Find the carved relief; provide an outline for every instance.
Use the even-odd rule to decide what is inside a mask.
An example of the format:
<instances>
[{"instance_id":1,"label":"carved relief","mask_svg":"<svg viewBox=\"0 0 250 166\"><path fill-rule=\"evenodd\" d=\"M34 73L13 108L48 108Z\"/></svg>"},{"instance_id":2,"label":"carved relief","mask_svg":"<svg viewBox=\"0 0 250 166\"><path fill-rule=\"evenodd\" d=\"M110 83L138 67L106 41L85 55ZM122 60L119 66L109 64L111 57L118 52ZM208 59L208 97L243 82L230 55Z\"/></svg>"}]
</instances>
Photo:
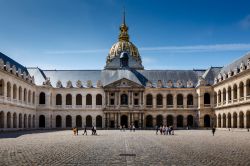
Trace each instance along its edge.
<instances>
[{"instance_id":1,"label":"carved relief","mask_svg":"<svg viewBox=\"0 0 250 166\"><path fill-rule=\"evenodd\" d=\"M14 64L12 67L12 72L15 76L17 72L16 70L16 66Z\"/></svg>"},{"instance_id":2,"label":"carved relief","mask_svg":"<svg viewBox=\"0 0 250 166\"><path fill-rule=\"evenodd\" d=\"M229 79L232 75L232 73L231 69L228 73L228 77Z\"/></svg>"},{"instance_id":3,"label":"carved relief","mask_svg":"<svg viewBox=\"0 0 250 166\"><path fill-rule=\"evenodd\" d=\"M82 83L79 79L76 83L76 87L81 88L82 87Z\"/></svg>"},{"instance_id":4,"label":"carved relief","mask_svg":"<svg viewBox=\"0 0 250 166\"><path fill-rule=\"evenodd\" d=\"M182 83L181 80L178 80L176 84L176 87L181 88L182 87Z\"/></svg>"},{"instance_id":5,"label":"carved relief","mask_svg":"<svg viewBox=\"0 0 250 166\"><path fill-rule=\"evenodd\" d=\"M10 63L8 62L6 62L6 69L9 73L10 71L11 67L10 69Z\"/></svg>"},{"instance_id":6,"label":"carved relief","mask_svg":"<svg viewBox=\"0 0 250 166\"><path fill-rule=\"evenodd\" d=\"M192 88L194 86L192 81L190 80L188 81L187 82L187 86L188 88Z\"/></svg>"},{"instance_id":7,"label":"carved relief","mask_svg":"<svg viewBox=\"0 0 250 166\"><path fill-rule=\"evenodd\" d=\"M167 87L170 88L174 87L173 86L173 83L170 79L167 83Z\"/></svg>"},{"instance_id":8,"label":"carved relief","mask_svg":"<svg viewBox=\"0 0 250 166\"><path fill-rule=\"evenodd\" d=\"M234 75L237 75L238 74L238 70L237 66L234 70Z\"/></svg>"},{"instance_id":9,"label":"carved relief","mask_svg":"<svg viewBox=\"0 0 250 166\"><path fill-rule=\"evenodd\" d=\"M56 84L57 89L58 88L62 88L62 83L59 79Z\"/></svg>"},{"instance_id":10,"label":"carved relief","mask_svg":"<svg viewBox=\"0 0 250 166\"><path fill-rule=\"evenodd\" d=\"M87 81L87 86L88 88L92 88L93 86L92 81L90 80Z\"/></svg>"},{"instance_id":11,"label":"carved relief","mask_svg":"<svg viewBox=\"0 0 250 166\"><path fill-rule=\"evenodd\" d=\"M227 74L225 73L223 73L223 80L227 79Z\"/></svg>"},{"instance_id":12,"label":"carved relief","mask_svg":"<svg viewBox=\"0 0 250 166\"><path fill-rule=\"evenodd\" d=\"M152 83L153 82L149 81L146 83L146 87L151 88L152 87Z\"/></svg>"},{"instance_id":13,"label":"carved relief","mask_svg":"<svg viewBox=\"0 0 250 166\"><path fill-rule=\"evenodd\" d=\"M73 86L72 87L72 83L69 79L69 81L67 81L67 83L66 87L68 88L72 88Z\"/></svg>"},{"instance_id":14,"label":"carved relief","mask_svg":"<svg viewBox=\"0 0 250 166\"><path fill-rule=\"evenodd\" d=\"M157 88L162 88L163 86L163 84L161 80L158 80L157 84Z\"/></svg>"},{"instance_id":15,"label":"carved relief","mask_svg":"<svg viewBox=\"0 0 250 166\"><path fill-rule=\"evenodd\" d=\"M22 77L22 72L20 68L18 68L18 77Z\"/></svg>"},{"instance_id":16,"label":"carved relief","mask_svg":"<svg viewBox=\"0 0 250 166\"><path fill-rule=\"evenodd\" d=\"M51 86L50 78L48 76L45 81L44 80L43 85L50 86Z\"/></svg>"}]
</instances>

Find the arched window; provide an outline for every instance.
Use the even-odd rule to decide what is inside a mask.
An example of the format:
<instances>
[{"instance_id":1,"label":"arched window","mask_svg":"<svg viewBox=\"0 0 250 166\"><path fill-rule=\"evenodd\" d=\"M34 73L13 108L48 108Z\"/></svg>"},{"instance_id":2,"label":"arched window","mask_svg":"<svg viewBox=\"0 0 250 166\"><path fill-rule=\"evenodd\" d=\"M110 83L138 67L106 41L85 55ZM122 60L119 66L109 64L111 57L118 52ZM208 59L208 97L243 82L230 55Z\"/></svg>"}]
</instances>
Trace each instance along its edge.
<instances>
[{"instance_id":1,"label":"arched window","mask_svg":"<svg viewBox=\"0 0 250 166\"><path fill-rule=\"evenodd\" d=\"M82 126L82 119L81 115L77 115L76 118L76 126L81 128Z\"/></svg>"},{"instance_id":2,"label":"arched window","mask_svg":"<svg viewBox=\"0 0 250 166\"><path fill-rule=\"evenodd\" d=\"M96 127L102 128L102 116L98 115L96 118Z\"/></svg>"},{"instance_id":3,"label":"arched window","mask_svg":"<svg viewBox=\"0 0 250 166\"><path fill-rule=\"evenodd\" d=\"M193 106L193 95L191 94L190 93L187 97L187 105L189 106Z\"/></svg>"},{"instance_id":4,"label":"arched window","mask_svg":"<svg viewBox=\"0 0 250 166\"><path fill-rule=\"evenodd\" d=\"M204 104L206 105L210 105L210 94L209 93L205 93L204 96Z\"/></svg>"},{"instance_id":5,"label":"arched window","mask_svg":"<svg viewBox=\"0 0 250 166\"><path fill-rule=\"evenodd\" d=\"M57 115L56 118L56 126L57 128L61 128L62 126L62 119L60 115Z\"/></svg>"},{"instance_id":6,"label":"arched window","mask_svg":"<svg viewBox=\"0 0 250 166\"><path fill-rule=\"evenodd\" d=\"M178 94L177 97L177 106L183 106L183 95L182 94Z\"/></svg>"},{"instance_id":7,"label":"arched window","mask_svg":"<svg viewBox=\"0 0 250 166\"><path fill-rule=\"evenodd\" d=\"M210 127L210 116L209 115L205 115L204 118L204 127Z\"/></svg>"},{"instance_id":8,"label":"arched window","mask_svg":"<svg viewBox=\"0 0 250 166\"><path fill-rule=\"evenodd\" d=\"M227 103L226 102L226 89L224 87L223 92L223 104Z\"/></svg>"},{"instance_id":9,"label":"arched window","mask_svg":"<svg viewBox=\"0 0 250 166\"><path fill-rule=\"evenodd\" d=\"M45 128L45 116L44 115L40 115L39 118L39 127L41 128Z\"/></svg>"},{"instance_id":10,"label":"arched window","mask_svg":"<svg viewBox=\"0 0 250 166\"><path fill-rule=\"evenodd\" d=\"M183 127L183 116L182 115L178 115L177 118L177 127Z\"/></svg>"},{"instance_id":11,"label":"arched window","mask_svg":"<svg viewBox=\"0 0 250 166\"><path fill-rule=\"evenodd\" d=\"M86 127L92 127L92 118L89 114L86 118Z\"/></svg>"},{"instance_id":12,"label":"arched window","mask_svg":"<svg viewBox=\"0 0 250 166\"><path fill-rule=\"evenodd\" d=\"M72 127L72 117L69 115L67 115L66 118L66 125L67 129L68 127Z\"/></svg>"},{"instance_id":13,"label":"arched window","mask_svg":"<svg viewBox=\"0 0 250 166\"><path fill-rule=\"evenodd\" d=\"M11 97L11 83L9 82L7 82L7 97Z\"/></svg>"},{"instance_id":14,"label":"arched window","mask_svg":"<svg viewBox=\"0 0 250 166\"><path fill-rule=\"evenodd\" d=\"M0 81L0 96L4 96L4 80L2 78Z\"/></svg>"},{"instance_id":15,"label":"arched window","mask_svg":"<svg viewBox=\"0 0 250 166\"><path fill-rule=\"evenodd\" d=\"M173 95L172 94L168 94L167 97L167 103L168 107L171 106L173 106Z\"/></svg>"},{"instance_id":16,"label":"arched window","mask_svg":"<svg viewBox=\"0 0 250 166\"><path fill-rule=\"evenodd\" d=\"M13 86L13 99L17 99L17 87L15 83Z\"/></svg>"},{"instance_id":17,"label":"arched window","mask_svg":"<svg viewBox=\"0 0 250 166\"><path fill-rule=\"evenodd\" d=\"M23 101L26 102L27 102L27 90L28 89L24 88L23 93Z\"/></svg>"},{"instance_id":18,"label":"arched window","mask_svg":"<svg viewBox=\"0 0 250 166\"><path fill-rule=\"evenodd\" d=\"M249 98L250 94L250 80L249 78L246 82L246 89L247 95Z\"/></svg>"},{"instance_id":19,"label":"arched window","mask_svg":"<svg viewBox=\"0 0 250 166\"><path fill-rule=\"evenodd\" d=\"M231 102L232 98L231 93L232 89L231 91L231 86L229 86L228 89L228 102Z\"/></svg>"},{"instance_id":20,"label":"arched window","mask_svg":"<svg viewBox=\"0 0 250 166\"><path fill-rule=\"evenodd\" d=\"M167 125L168 127L173 125L173 123L174 119L172 115L168 115L167 118Z\"/></svg>"},{"instance_id":21,"label":"arched window","mask_svg":"<svg viewBox=\"0 0 250 166\"><path fill-rule=\"evenodd\" d=\"M92 95L91 94L87 94L86 99L86 105L92 105Z\"/></svg>"},{"instance_id":22,"label":"arched window","mask_svg":"<svg viewBox=\"0 0 250 166\"><path fill-rule=\"evenodd\" d=\"M71 94L67 94L66 97L66 105L72 105L72 95Z\"/></svg>"},{"instance_id":23,"label":"arched window","mask_svg":"<svg viewBox=\"0 0 250 166\"><path fill-rule=\"evenodd\" d=\"M148 106L152 106L153 104L153 98L151 94L148 94L146 97L146 105Z\"/></svg>"},{"instance_id":24,"label":"arched window","mask_svg":"<svg viewBox=\"0 0 250 166\"><path fill-rule=\"evenodd\" d=\"M96 97L96 105L102 105L102 95L101 94L97 94Z\"/></svg>"},{"instance_id":25,"label":"arched window","mask_svg":"<svg viewBox=\"0 0 250 166\"><path fill-rule=\"evenodd\" d=\"M163 104L163 98L161 94L158 94L157 97L157 106L162 106Z\"/></svg>"},{"instance_id":26,"label":"arched window","mask_svg":"<svg viewBox=\"0 0 250 166\"><path fill-rule=\"evenodd\" d=\"M121 105L128 105L128 98L127 94L122 94L121 97Z\"/></svg>"},{"instance_id":27,"label":"arched window","mask_svg":"<svg viewBox=\"0 0 250 166\"><path fill-rule=\"evenodd\" d=\"M232 127L231 118L231 113L228 113L227 117L228 123L228 128L231 128Z\"/></svg>"},{"instance_id":28,"label":"arched window","mask_svg":"<svg viewBox=\"0 0 250 166\"><path fill-rule=\"evenodd\" d=\"M43 92L41 92L39 96L39 104L45 104L45 93Z\"/></svg>"},{"instance_id":29,"label":"arched window","mask_svg":"<svg viewBox=\"0 0 250 166\"><path fill-rule=\"evenodd\" d=\"M35 92L33 92L32 99L32 103L35 104Z\"/></svg>"},{"instance_id":30,"label":"arched window","mask_svg":"<svg viewBox=\"0 0 250 166\"><path fill-rule=\"evenodd\" d=\"M82 105L82 95L81 94L77 94L76 97L76 105Z\"/></svg>"},{"instance_id":31,"label":"arched window","mask_svg":"<svg viewBox=\"0 0 250 166\"><path fill-rule=\"evenodd\" d=\"M146 116L146 127L150 128L153 127L153 117L151 115L147 115L149 116Z\"/></svg>"},{"instance_id":32,"label":"arched window","mask_svg":"<svg viewBox=\"0 0 250 166\"><path fill-rule=\"evenodd\" d=\"M23 119L22 118L22 114L20 112L19 117L19 128L22 128L22 123L23 125L22 121Z\"/></svg>"},{"instance_id":33,"label":"arched window","mask_svg":"<svg viewBox=\"0 0 250 166\"><path fill-rule=\"evenodd\" d=\"M163 116L162 115L158 115L156 118L156 125L159 127L163 125Z\"/></svg>"},{"instance_id":34,"label":"arched window","mask_svg":"<svg viewBox=\"0 0 250 166\"><path fill-rule=\"evenodd\" d=\"M244 83L242 82L240 82L239 87L240 94L240 98L244 98Z\"/></svg>"},{"instance_id":35,"label":"arched window","mask_svg":"<svg viewBox=\"0 0 250 166\"><path fill-rule=\"evenodd\" d=\"M218 99L219 105L221 102L221 96L222 98L221 94L221 90L219 90L218 95Z\"/></svg>"},{"instance_id":36,"label":"arched window","mask_svg":"<svg viewBox=\"0 0 250 166\"><path fill-rule=\"evenodd\" d=\"M28 94L28 103L31 103L31 91L29 89Z\"/></svg>"},{"instance_id":37,"label":"arched window","mask_svg":"<svg viewBox=\"0 0 250 166\"><path fill-rule=\"evenodd\" d=\"M187 126L192 127L193 127L193 116L192 115L188 115L187 118Z\"/></svg>"},{"instance_id":38,"label":"arched window","mask_svg":"<svg viewBox=\"0 0 250 166\"><path fill-rule=\"evenodd\" d=\"M237 86L238 85L234 84L233 89L233 99L236 100L237 100Z\"/></svg>"},{"instance_id":39,"label":"arched window","mask_svg":"<svg viewBox=\"0 0 250 166\"><path fill-rule=\"evenodd\" d=\"M20 85L19 90L19 99L21 102L22 98L22 87Z\"/></svg>"},{"instance_id":40,"label":"arched window","mask_svg":"<svg viewBox=\"0 0 250 166\"><path fill-rule=\"evenodd\" d=\"M57 94L56 97L56 105L62 105L62 95L61 94Z\"/></svg>"}]
</instances>

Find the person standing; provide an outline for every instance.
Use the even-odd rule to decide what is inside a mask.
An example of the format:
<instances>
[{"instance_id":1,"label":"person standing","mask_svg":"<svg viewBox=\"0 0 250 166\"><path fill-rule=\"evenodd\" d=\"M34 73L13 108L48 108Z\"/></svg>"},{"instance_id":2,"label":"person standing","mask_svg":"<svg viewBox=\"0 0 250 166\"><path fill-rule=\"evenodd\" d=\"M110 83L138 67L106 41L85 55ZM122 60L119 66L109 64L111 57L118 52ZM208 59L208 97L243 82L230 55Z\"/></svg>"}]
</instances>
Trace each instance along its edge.
<instances>
[{"instance_id":1,"label":"person standing","mask_svg":"<svg viewBox=\"0 0 250 166\"><path fill-rule=\"evenodd\" d=\"M135 126L133 124L133 130L135 133Z\"/></svg>"},{"instance_id":2,"label":"person standing","mask_svg":"<svg viewBox=\"0 0 250 166\"><path fill-rule=\"evenodd\" d=\"M85 132L87 136L87 129L85 125L84 127L84 131L83 135L85 135Z\"/></svg>"},{"instance_id":3,"label":"person standing","mask_svg":"<svg viewBox=\"0 0 250 166\"><path fill-rule=\"evenodd\" d=\"M156 135L158 135L158 131L159 129L157 125L156 126Z\"/></svg>"},{"instance_id":4,"label":"person standing","mask_svg":"<svg viewBox=\"0 0 250 166\"><path fill-rule=\"evenodd\" d=\"M213 136L214 136L216 129L214 126L212 129L212 132Z\"/></svg>"}]
</instances>

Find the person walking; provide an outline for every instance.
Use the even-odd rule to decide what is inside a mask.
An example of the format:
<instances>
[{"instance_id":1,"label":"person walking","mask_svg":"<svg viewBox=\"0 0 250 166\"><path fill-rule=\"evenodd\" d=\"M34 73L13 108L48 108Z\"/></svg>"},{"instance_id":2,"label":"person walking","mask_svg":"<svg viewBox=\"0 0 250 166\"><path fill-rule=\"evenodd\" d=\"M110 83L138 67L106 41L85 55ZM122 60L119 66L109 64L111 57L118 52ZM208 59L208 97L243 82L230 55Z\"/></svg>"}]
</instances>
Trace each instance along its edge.
<instances>
[{"instance_id":1,"label":"person walking","mask_svg":"<svg viewBox=\"0 0 250 166\"><path fill-rule=\"evenodd\" d=\"M134 133L135 131L135 126L133 124L133 128L132 126Z\"/></svg>"},{"instance_id":2,"label":"person walking","mask_svg":"<svg viewBox=\"0 0 250 166\"><path fill-rule=\"evenodd\" d=\"M157 125L156 126L156 135L158 135L158 131L159 129Z\"/></svg>"},{"instance_id":3,"label":"person walking","mask_svg":"<svg viewBox=\"0 0 250 166\"><path fill-rule=\"evenodd\" d=\"M216 129L214 126L212 129L212 132L213 136L214 136Z\"/></svg>"},{"instance_id":4,"label":"person walking","mask_svg":"<svg viewBox=\"0 0 250 166\"><path fill-rule=\"evenodd\" d=\"M85 135L85 132L87 136L87 129L85 125L84 127L84 131L83 135Z\"/></svg>"}]
</instances>

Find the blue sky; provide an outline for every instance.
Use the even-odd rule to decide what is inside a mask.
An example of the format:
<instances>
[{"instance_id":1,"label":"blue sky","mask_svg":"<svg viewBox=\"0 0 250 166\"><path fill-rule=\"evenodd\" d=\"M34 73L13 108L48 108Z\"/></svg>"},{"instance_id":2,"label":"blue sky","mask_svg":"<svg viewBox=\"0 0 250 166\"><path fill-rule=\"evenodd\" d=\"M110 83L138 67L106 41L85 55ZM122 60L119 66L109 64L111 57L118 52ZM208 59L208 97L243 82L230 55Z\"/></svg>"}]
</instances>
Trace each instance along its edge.
<instances>
[{"instance_id":1,"label":"blue sky","mask_svg":"<svg viewBox=\"0 0 250 166\"><path fill-rule=\"evenodd\" d=\"M129 27L130 40L138 47L142 58L145 69L180 69L207 68L211 66L223 66L242 56L246 53L250 51L250 0L188 0L105 0L0 0L0 52L4 53L25 66L32 67L38 66L43 69L103 69L109 49L117 41L122 15L123 6L126 5L126 21Z\"/></svg>"}]
</instances>

